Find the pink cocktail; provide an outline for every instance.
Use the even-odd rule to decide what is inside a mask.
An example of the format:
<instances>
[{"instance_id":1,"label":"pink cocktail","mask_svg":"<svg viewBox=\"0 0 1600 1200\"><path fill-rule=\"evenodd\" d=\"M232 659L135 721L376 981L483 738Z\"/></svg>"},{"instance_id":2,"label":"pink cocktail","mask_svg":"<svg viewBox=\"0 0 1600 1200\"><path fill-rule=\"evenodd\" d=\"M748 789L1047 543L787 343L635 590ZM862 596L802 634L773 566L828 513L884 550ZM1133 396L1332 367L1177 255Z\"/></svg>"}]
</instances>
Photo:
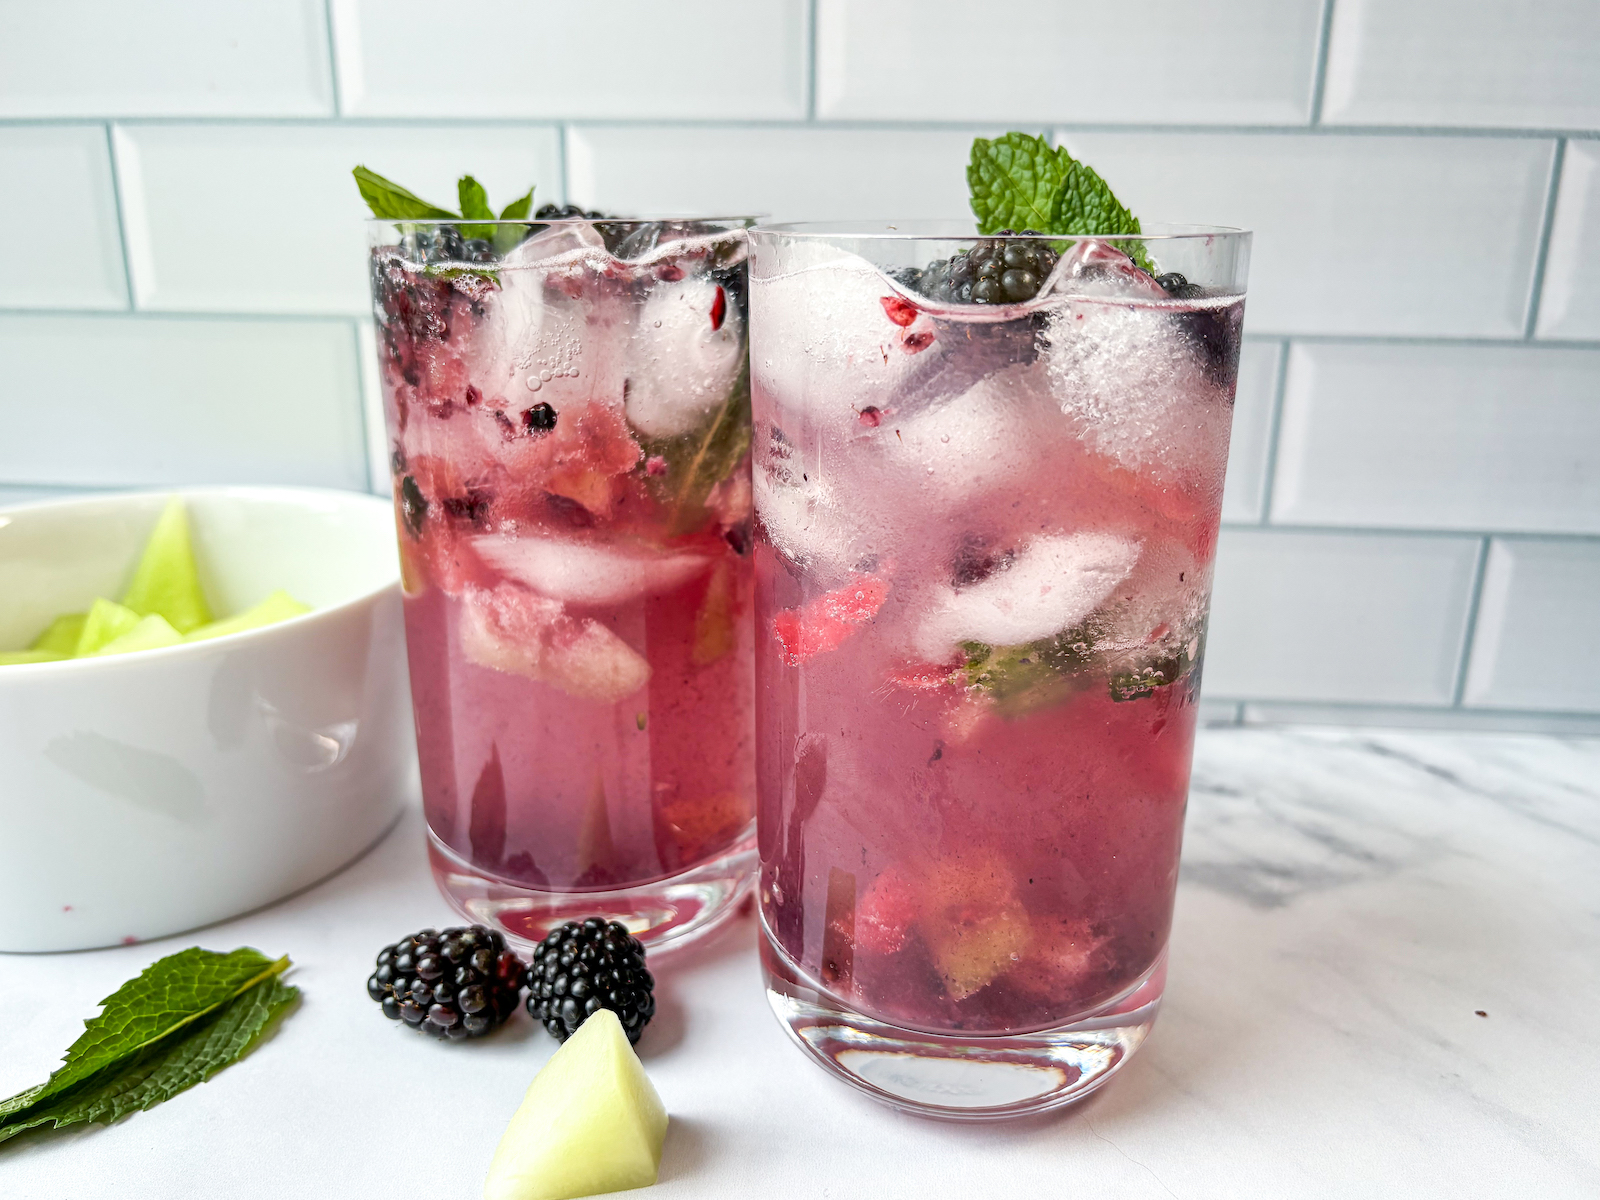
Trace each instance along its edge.
<instances>
[{"instance_id":1,"label":"pink cocktail","mask_svg":"<svg viewBox=\"0 0 1600 1200\"><path fill-rule=\"evenodd\" d=\"M1012 1115L1065 1103L1104 1081L1139 1044L1156 1014L1173 903L1238 357L1248 235L1220 229L1132 239L931 238L792 225L753 233L751 279L755 437L758 776L765 965L773 1007L804 1049L858 1086L905 1109L972 1118ZM1002 272L1022 301L974 302L973 279Z\"/></svg>"},{"instance_id":2,"label":"pink cocktail","mask_svg":"<svg viewBox=\"0 0 1600 1200\"><path fill-rule=\"evenodd\" d=\"M648 944L676 943L707 929L737 901L753 862L752 585L744 221L640 222L565 218L536 223L372 223L374 298L402 565L409 659L424 797L435 877L463 913L531 941L570 916L620 919Z\"/></svg>"}]
</instances>

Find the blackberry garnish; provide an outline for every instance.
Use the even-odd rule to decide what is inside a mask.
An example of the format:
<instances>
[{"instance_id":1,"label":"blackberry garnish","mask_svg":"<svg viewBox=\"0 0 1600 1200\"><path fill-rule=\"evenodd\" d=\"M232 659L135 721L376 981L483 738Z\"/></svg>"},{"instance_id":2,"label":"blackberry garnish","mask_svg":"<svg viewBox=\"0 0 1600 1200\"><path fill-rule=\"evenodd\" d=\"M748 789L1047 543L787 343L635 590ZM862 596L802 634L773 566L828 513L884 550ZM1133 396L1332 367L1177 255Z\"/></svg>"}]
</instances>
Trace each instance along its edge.
<instances>
[{"instance_id":1,"label":"blackberry garnish","mask_svg":"<svg viewBox=\"0 0 1600 1200\"><path fill-rule=\"evenodd\" d=\"M457 228L452 225L440 225L432 233L431 241L427 249L427 261L431 263L468 261L466 243Z\"/></svg>"},{"instance_id":2,"label":"blackberry garnish","mask_svg":"<svg viewBox=\"0 0 1600 1200\"><path fill-rule=\"evenodd\" d=\"M532 964L527 973L527 1009L558 1041L566 1041L588 1017L603 1007L617 1014L630 1043L637 1043L642 1030L654 1014L653 978L646 968L644 946L620 924L590 917L581 923L569 921L548 934L533 950Z\"/></svg>"},{"instance_id":3,"label":"blackberry garnish","mask_svg":"<svg viewBox=\"0 0 1600 1200\"><path fill-rule=\"evenodd\" d=\"M522 414L522 423L526 432L531 435L537 435L549 432L555 428L557 423L557 413L549 403L542 402L533 406Z\"/></svg>"},{"instance_id":4,"label":"blackberry garnish","mask_svg":"<svg viewBox=\"0 0 1600 1200\"><path fill-rule=\"evenodd\" d=\"M534 220L576 219L581 218L593 220L604 218L606 214L595 210L585 210L575 205L557 205L553 203L545 203L534 214Z\"/></svg>"},{"instance_id":5,"label":"blackberry garnish","mask_svg":"<svg viewBox=\"0 0 1600 1200\"><path fill-rule=\"evenodd\" d=\"M1190 299L1204 294L1204 290L1197 285L1191 284L1182 273L1175 272L1169 272L1156 277L1155 282L1161 286L1168 294L1177 299Z\"/></svg>"},{"instance_id":6,"label":"blackberry garnish","mask_svg":"<svg viewBox=\"0 0 1600 1200\"><path fill-rule=\"evenodd\" d=\"M1059 255L1029 229L1018 239L1011 230L1002 230L1003 237L981 240L969 250L959 252L948 259L935 260L919 272L909 267L892 274L897 281L935 300L983 304L1016 303L1033 298L1055 266Z\"/></svg>"},{"instance_id":7,"label":"blackberry garnish","mask_svg":"<svg viewBox=\"0 0 1600 1200\"><path fill-rule=\"evenodd\" d=\"M382 1005L384 1015L442 1039L459 1040L483 1035L504 1022L516 1010L525 967L521 959L507 949L502 934L477 925L436 931L429 928L386 947L377 955L377 968L367 982L367 994Z\"/></svg>"}]
</instances>

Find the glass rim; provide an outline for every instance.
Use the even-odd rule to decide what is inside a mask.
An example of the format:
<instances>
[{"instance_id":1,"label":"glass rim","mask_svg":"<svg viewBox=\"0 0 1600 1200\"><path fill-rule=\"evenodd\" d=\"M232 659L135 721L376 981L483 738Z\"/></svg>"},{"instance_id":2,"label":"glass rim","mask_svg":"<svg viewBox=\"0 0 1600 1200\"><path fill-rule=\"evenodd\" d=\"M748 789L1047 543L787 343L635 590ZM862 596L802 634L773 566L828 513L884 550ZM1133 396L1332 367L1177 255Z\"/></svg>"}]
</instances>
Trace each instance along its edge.
<instances>
[{"instance_id":1,"label":"glass rim","mask_svg":"<svg viewBox=\"0 0 1600 1200\"><path fill-rule=\"evenodd\" d=\"M1150 231L1138 233L1089 233L1055 234L1018 232L982 234L969 227L965 233L956 230L963 222L953 219L917 219L904 221L856 220L758 223L750 229L751 234L827 240L926 241L973 241L989 239L1114 240L1148 242L1250 236L1254 233L1248 228L1201 224L1149 222Z\"/></svg>"},{"instance_id":2,"label":"glass rim","mask_svg":"<svg viewBox=\"0 0 1600 1200\"><path fill-rule=\"evenodd\" d=\"M477 218L455 217L437 218L367 217L363 222L369 226L403 225L423 227L472 225L476 226L583 225L602 223L617 225L649 225L673 222L723 225L732 228L750 228L762 220L762 214L703 216L699 215L668 214L624 217L573 217Z\"/></svg>"}]
</instances>

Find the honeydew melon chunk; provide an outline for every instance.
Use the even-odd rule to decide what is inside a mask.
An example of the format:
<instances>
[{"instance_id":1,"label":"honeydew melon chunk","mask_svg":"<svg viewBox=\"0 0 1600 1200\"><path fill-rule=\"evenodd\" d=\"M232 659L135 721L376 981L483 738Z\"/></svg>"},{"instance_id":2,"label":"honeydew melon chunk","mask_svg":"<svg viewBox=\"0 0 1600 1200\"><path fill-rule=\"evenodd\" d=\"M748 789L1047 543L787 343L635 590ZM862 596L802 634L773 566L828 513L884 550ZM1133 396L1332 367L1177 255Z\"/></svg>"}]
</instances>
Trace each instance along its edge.
<instances>
[{"instance_id":1,"label":"honeydew melon chunk","mask_svg":"<svg viewBox=\"0 0 1600 1200\"><path fill-rule=\"evenodd\" d=\"M299 601L280 589L272 593L256 605L233 616L205 624L185 634L182 640L189 641L204 640L270 625L311 611L311 607Z\"/></svg>"},{"instance_id":2,"label":"honeydew melon chunk","mask_svg":"<svg viewBox=\"0 0 1600 1200\"><path fill-rule=\"evenodd\" d=\"M148 538L132 580L122 598L122 603L141 616L160 615L182 635L214 620L204 596L192 548L188 519L181 499L174 498L169 501Z\"/></svg>"},{"instance_id":3,"label":"honeydew melon chunk","mask_svg":"<svg viewBox=\"0 0 1600 1200\"><path fill-rule=\"evenodd\" d=\"M0 666L47 662L65 660L69 655L50 650L36 649L0 652Z\"/></svg>"},{"instance_id":4,"label":"honeydew melon chunk","mask_svg":"<svg viewBox=\"0 0 1600 1200\"><path fill-rule=\"evenodd\" d=\"M28 650L53 653L57 657L70 657L75 651L88 616L87 612L60 615L32 643Z\"/></svg>"},{"instance_id":5,"label":"honeydew melon chunk","mask_svg":"<svg viewBox=\"0 0 1600 1200\"><path fill-rule=\"evenodd\" d=\"M184 639L161 615L153 614L139 619L132 630L119 636L92 652L94 656L113 655L166 647L178 644Z\"/></svg>"},{"instance_id":6,"label":"honeydew melon chunk","mask_svg":"<svg viewBox=\"0 0 1600 1200\"><path fill-rule=\"evenodd\" d=\"M614 1013L603 1008L588 1018L536 1076L504 1133L489 1168L484 1191L485 1200L564 1200L654 1185L669 1117Z\"/></svg>"},{"instance_id":7,"label":"honeydew melon chunk","mask_svg":"<svg viewBox=\"0 0 1600 1200\"><path fill-rule=\"evenodd\" d=\"M97 598L88 613L73 653L74 658L97 653L102 647L133 630L141 620L140 615L129 608L104 598Z\"/></svg>"}]
</instances>

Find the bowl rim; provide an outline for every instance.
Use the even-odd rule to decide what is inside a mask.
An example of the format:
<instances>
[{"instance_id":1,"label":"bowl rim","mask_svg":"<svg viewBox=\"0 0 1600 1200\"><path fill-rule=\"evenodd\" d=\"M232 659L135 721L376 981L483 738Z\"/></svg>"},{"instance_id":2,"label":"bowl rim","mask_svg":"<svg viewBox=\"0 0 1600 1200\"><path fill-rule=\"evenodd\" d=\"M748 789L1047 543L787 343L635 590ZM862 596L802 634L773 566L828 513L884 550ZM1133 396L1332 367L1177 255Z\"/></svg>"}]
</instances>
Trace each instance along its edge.
<instances>
[{"instance_id":1,"label":"bowl rim","mask_svg":"<svg viewBox=\"0 0 1600 1200\"><path fill-rule=\"evenodd\" d=\"M399 591L400 571L397 557L393 577L338 604L319 608L264 626L207 639L121 654L64 659L34 663L16 663L0 667L0 681L32 677L41 672L71 668L83 670L134 669L137 664L163 661L175 655L214 653L244 644L248 641L272 638L322 617L333 617L371 603L389 590ZM67 509L136 499L211 496L274 501L319 500L365 506L379 505L392 513L392 502L374 494L331 488L293 485L189 485L174 487L158 487L85 492L0 506L0 528L9 523L15 513L51 509Z\"/></svg>"}]
</instances>

